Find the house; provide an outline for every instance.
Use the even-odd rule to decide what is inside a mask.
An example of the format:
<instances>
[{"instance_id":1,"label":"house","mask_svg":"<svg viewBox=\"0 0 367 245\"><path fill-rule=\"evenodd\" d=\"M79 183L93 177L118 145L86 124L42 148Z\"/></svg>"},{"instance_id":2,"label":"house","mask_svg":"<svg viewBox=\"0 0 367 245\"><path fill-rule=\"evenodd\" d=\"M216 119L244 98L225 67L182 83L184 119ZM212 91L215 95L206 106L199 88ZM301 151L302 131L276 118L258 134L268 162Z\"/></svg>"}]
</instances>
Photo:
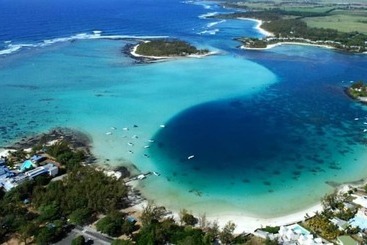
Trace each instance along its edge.
<instances>
[{"instance_id":1,"label":"house","mask_svg":"<svg viewBox=\"0 0 367 245\"><path fill-rule=\"evenodd\" d=\"M32 179L38 176L43 174L47 174L50 176L56 176L58 173L58 167L51 163L49 163L43 166L38 167L25 173L25 175Z\"/></svg>"},{"instance_id":2,"label":"house","mask_svg":"<svg viewBox=\"0 0 367 245\"><path fill-rule=\"evenodd\" d=\"M30 159L32 162L38 164L43 161L47 159L47 157L41 155L35 154L37 155L33 155Z\"/></svg>"},{"instance_id":3,"label":"house","mask_svg":"<svg viewBox=\"0 0 367 245\"><path fill-rule=\"evenodd\" d=\"M361 206L365 208L367 208L367 196L364 195L360 196L362 195L357 195L353 194L352 196L356 198L353 200L353 204L354 203Z\"/></svg>"},{"instance_id":4,"label":"house","mask_svg":"<svg viewBox=\"0 0 367 245\"><path fill-rule=\"evenodd\" d=\"M351 210L355 210L357 207L358 206L352 203L347 202L343 202L344 210L345 211Z\"/></svg>"},{"instance_id":5,"label":"house","mask_svg":"<svg viewBox=\"0 0 367 245\"><path fill-rule=\"evenodd\" d=\"M344 230L349 226L349 223L347 221L340 219L336 217L335 217L331 219L330 218L330 222L337 226L339 230L343 231Z\"/></svg>"}]
</instances>

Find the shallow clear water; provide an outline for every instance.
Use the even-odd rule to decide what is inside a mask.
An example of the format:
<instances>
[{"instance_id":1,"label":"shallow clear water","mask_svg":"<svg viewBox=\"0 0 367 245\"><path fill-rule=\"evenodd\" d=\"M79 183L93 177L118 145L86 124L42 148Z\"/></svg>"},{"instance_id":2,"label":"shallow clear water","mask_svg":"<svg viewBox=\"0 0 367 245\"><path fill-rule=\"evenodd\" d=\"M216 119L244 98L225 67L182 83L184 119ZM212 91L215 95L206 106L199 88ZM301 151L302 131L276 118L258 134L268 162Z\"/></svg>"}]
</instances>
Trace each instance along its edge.
<instances>
[{"instance_id":1,"label":"shallow clear water","mask_svg":"<svg viewBox=\"0 0 367 245\"><path fill-rule=\"evenodd\" d=\"M8 24L0 28L3 51L20 44L22 48L12 54L0 55L1 122L0 127L0 145L6 145L25 136L42 132L56 126L67 126L84 131L93 138L93 151L102 163L113 165L133 163L142 171L159 171L160 177L153 176L140 183L143 194L159 203L175 209L187 208L196 212L246 214L268 217L277 216L312 205L331 189L329 183L339 183L363 178L367 174L364 167L367 121L365 108L346 97L342 89L351 81L362 79L367 75L367 60L364 55L350 55L324 49L300 46L283 46L261 52L239 50L233 38L239 36L260 36L251 21L204 19L203 15L215 12L229 11L207 2L188 4L174 1L108 2L96 1L89 5L85 2L37 1L31 7L27 1L0 1L0 21ZM181 59L140 66L120 52L124 45L135 41L98 39L69 41L71 35L101 29L105 35L165 35L185 39L199 46L221 51L219 55L198 59ZM23 14L19 20L10 18L18 12ZM54 40L63 36L63 42ZM42 40L49 40L46 46ZM209 201L212 208L207 210Z\"/></svg>"}]
</instances>

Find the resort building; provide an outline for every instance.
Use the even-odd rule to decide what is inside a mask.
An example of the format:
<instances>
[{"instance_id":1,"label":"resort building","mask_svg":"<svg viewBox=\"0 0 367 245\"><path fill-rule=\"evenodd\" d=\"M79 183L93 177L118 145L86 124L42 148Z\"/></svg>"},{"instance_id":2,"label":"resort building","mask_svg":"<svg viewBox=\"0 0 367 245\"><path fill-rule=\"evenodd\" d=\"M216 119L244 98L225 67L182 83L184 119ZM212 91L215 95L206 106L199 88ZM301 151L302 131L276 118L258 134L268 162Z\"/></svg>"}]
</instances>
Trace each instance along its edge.
<instances>
[{"instance_id":1,"label":"resort building","mask_svg":"<svg viewBox=\"0 0 367 245\"><path fill-rule=\"evenodd\" d=\"M31 180L38 176L45 174L46 174L53 177L57 175L58 173L58 167L51 163L49 163L43 166L37 167L34 169L17 175L13 172L9 170L6 166L2 165L0 167L0 188L4 188L5 191L8 191L22 183L27 180Z\"/></svg>"},{"instance_id":2,"label":"resort building","mask_svg":"<svg viewBox=\"0 0 367 245\"><path fill-rule=\"evenodd\" d=\"M336 217L332 217L334 218L330 219L330 222L338 227L338 229L342 231L346 229L349 225L349 223L347 221L340 219Z\"/></svg>"},{"instance_id":3,"label":"resort building","mask_svg":"<svg viewBox=\"0 0 367 245\"><path fill-rule=\"evenodd\" d=\"M285 226L281 226L279 230L279 236L278 241L280 244L289 245L314 245L323 244L332 245L332 243L326 243L320 238L314 238L314 236L307 230L301 226L297 224L292 224L294 225Z\"/></svg>"},{"instance_id":4,"label":"resort building","mask_svg":"<svg viewBox=\"0 0 367 245\"><path fill-rule=\"evenodd\" d=\"M43 161L47 159L47 157L40 155L36 155L38 154L34 155L31 158L24 161L19 168L20 171L23 172L24 172L29 169L35 168Z\"/></svg>"},{"instance_id":5,"label":"resort building","mask_svg":"<svg viewBox=\"0 0 367 245\"><path fill-rule=\"evenodd\" d=\"M362 208L358 210L358 211L354 217L348 221L351 226L354 227L358 227L363 231L367 230L367 209L363 208Z\"/></svg>"},{"instance_id":6,"label":"resort building","mask_svg":"<svg viewBox=\"0 0 367 245\"><path fill-rule=\"evenodd\" d=\"M367 208L367 196L362 196L353 194L352 196L356 198L353 201L353 203L357 204L365 208Z\"/></svg>"}]
</instances>

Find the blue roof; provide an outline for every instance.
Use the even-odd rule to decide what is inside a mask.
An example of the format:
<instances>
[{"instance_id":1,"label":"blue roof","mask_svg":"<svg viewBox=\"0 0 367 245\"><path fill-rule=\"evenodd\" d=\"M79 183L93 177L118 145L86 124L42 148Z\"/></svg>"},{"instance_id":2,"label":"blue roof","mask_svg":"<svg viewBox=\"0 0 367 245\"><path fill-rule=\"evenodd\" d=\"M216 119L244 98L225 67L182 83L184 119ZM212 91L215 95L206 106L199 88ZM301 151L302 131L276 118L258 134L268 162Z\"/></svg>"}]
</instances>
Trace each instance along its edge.
<instances>
[{"instance_id":1,"label":"blue roof","mask_svg":"<svg viewBox=\"0 0 367 245\"><path fill-rule=\"evenodd\" d=\"M10 173L11 173L7 167L5 166L0 166L0 176L5 175L6 178Z\"/></svg>"},{"instance_id":2,"label":"blue roof","mask_svg":"<svg viewBox=\"0 0 367 245\"><path fill-rule=\"evenodd\" d=\"M35 162L36 162L46 159L46 157L38 155L33 155L30 159Z\"/></svg>"}]
</instances>

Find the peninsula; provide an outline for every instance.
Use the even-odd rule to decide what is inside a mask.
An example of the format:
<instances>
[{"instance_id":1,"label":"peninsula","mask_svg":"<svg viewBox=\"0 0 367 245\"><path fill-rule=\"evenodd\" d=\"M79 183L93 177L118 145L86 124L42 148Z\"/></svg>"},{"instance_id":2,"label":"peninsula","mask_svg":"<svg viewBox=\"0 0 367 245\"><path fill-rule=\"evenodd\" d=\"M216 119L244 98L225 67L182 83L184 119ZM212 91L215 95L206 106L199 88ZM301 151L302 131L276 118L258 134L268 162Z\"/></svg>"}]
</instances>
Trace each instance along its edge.
<instances>
[{"instance_id":1,"label":"peninsula","mask_svg":"<svg viewBox=\"0 0 367 245\"><path fill-rule=\"evenodd\" d=\"M362 23L366 23L366 19L362 13L365 13L365 8L354 6L334 5L310 4L306 6L295 3L294 5L278 4L262 4L258 2L251 2L251 4L240 2L236 4L231 2L230 7L240 9L246 9L246 12L238 12L213 16L212 18L236 19L249 18L262 21L261 28L273 34L264 38L256 38L240 37L236 39L244 44L242 48L249 49L262 49L267 48L271 45L295 43L300 44L306 44L329 47L348 52L355 53L364 53L367 49L367 36L364 28L356 28ZM338 25L330 25L330 22L338 23ZM321 26L321 22L326 24Z\"/></svg>"}]
</instances>

